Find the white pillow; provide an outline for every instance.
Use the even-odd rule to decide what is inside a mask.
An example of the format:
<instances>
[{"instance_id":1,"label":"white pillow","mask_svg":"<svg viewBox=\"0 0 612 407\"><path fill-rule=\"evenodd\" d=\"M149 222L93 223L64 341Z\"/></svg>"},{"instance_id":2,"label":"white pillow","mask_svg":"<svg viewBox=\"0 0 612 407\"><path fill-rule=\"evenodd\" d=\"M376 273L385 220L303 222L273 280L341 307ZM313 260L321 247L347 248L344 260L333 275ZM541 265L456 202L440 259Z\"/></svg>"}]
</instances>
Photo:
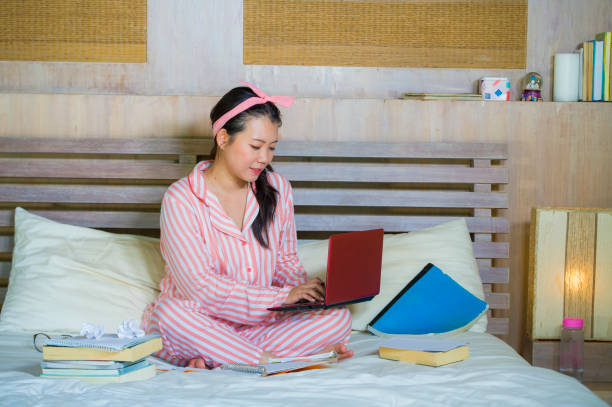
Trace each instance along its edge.
<instances>
[{"instance_id":1,"label":"white pillow","mask_svg":"<svg viewBox=\"0 0 612 407\"><path fill-rule=\"evenodd\" d=\"M103 325L106 333L114 333L122 320L134 318L140 321L144 308L157 298L159 281L164 276L164 263L160 252L158 239L141 236L115 234L88 228L61 224L30 213L20 207L15 210L15 244L7 294L0 315L0 331L54 332L79 333L83 322L89 322Z\"/></svg>"},{"instance_id":2,"label":"white pillow","mask_svg":"<svg viewBox=\"0 0 612 407\"><path fill-rule=\"evenodd\" d=\"M484 292L467 225L464 219L460 219L443 223L423 230L399 234L385 234L384 239L380 293L370 301L350 305L353 330L366 330L368 324L406 285L428 263L432 263L440 268L458 283L477 297L484 300ZM327 264L328 240L303 244L298 247L298 255L310 278L317 276L324 280ZM467 325L464 329L474 332L486 332L487 316L485 312L475 323Z\"/></svg>"}]
</instances>

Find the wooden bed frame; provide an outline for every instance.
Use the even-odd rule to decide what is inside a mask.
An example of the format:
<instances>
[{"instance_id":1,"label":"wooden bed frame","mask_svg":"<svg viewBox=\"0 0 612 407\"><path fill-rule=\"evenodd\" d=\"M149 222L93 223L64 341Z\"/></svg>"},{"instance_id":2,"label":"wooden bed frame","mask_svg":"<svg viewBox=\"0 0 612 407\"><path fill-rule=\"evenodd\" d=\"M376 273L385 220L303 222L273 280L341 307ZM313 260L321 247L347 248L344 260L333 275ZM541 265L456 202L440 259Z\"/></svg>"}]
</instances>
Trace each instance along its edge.
<instances>
[{"instance_id":1,"label":"wooden bed frame","mask_svg":"<svg viewBox=\"0 0 612 407\"><path fill-rule=\"evenodd\" d=\"M508 258L508 243L497 241L496 235L509 233L508 220L502 216L509 204L504 185L508 182L506 145L482 143L402 143L281 141L272 166L291 181L294 189L298 238L304 240L327 238L330 233L381 227L388 233L413 231L465 216L474 242L474 248L490 309L503 310L509 307L509 293L498 292L498 284L508 284L509 268L493 266L495 260ZM189 173L196 162L206 158L213 142L209 139L66 139L2 138L0 142L0 303L4 297L8 283L13 237L14 207L19 206L56 221L122 233L135 233L158 236L160 203L167 185ZM508 334L508 319L489 316L488 332L499 335Z\"/></svg>"}]
</instances>

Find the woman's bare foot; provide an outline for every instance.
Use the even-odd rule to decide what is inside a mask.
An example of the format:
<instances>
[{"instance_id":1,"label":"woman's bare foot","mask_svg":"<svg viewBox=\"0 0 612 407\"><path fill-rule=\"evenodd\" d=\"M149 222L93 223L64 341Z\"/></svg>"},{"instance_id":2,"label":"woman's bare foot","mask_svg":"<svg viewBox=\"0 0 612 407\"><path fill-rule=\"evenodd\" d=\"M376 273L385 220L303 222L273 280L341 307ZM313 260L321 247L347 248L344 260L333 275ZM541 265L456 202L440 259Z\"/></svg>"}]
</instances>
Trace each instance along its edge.
<instances>
[{"instance_id":1,"label":"woman's bare foot","mask_svg":"<svg viewBox=\"0 0 612 407\"><path fill-rule=\"evenodd\" d=\"M262 355L259 361L259 364L263 364L267 363L269 359L273 358L277 358L277 356L269 352L265 351L263 351Z\"/></svg>"},{"instance_id":2,"label":"woman's bare foot","mask_svg":"<svg viewBox=\"0 0 612 407\"><path fill-rule=\"evenodd\" d=\"M328 352L335 351L338 356L338 361L339 361L350 358L354 355L354 352L346 347L347 346L341 343L337 343L337 344L332 345L323 349L323 352Z\"/></svg>"},{"instance_id":3,"label":"woman's bare foot","mask_svg":"<svg viewBox=\"0 0 612 407\"><path fill-rule=\"evenodd\" d=\"M192 359L188 362L187 367L194 368L203 369L207 368L206 367L205 361L201 358L197 357Z\"/></svg>"}]
</instances>

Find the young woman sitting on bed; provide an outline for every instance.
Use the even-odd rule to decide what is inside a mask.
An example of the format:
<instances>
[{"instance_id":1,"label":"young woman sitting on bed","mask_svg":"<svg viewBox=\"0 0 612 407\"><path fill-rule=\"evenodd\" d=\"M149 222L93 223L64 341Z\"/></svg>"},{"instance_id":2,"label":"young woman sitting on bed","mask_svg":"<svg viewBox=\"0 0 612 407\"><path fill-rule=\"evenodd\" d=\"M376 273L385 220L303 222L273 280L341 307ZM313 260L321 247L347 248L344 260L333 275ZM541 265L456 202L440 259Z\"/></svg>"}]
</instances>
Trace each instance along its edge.
<instances>
[{"instance_id":1,"label":"young woman sitting on bed","mask_svg":"<svg viewBox=\"0 0 612 407\"><path fill-rule=\"evenodd\" d=\"M278 139L278 129L281 124L280 112L274 103L289 107L294 98L282 96L268 96L250 84L246 87L234 88L221 98L210 113L215 143L211 155L215 160L199 162L190 175L171 185L164 196L161 214L161 250L166 263L166 275L160 284L161 294L145 313L144 324L148 332L160 332L165 347L156 355L175 364L199 368L214 367L224 363L263 363L275 356L307 355L334 349L342 360L353 355L346 347L351 328L350 312L344 308L296 312L273 312L266 308L303 301L321 300L324 294L321 279L307 280L305 271L296 254L296 236L292 190L288 180L273 171L270 165Z\"/></svg>"}]
</instances>

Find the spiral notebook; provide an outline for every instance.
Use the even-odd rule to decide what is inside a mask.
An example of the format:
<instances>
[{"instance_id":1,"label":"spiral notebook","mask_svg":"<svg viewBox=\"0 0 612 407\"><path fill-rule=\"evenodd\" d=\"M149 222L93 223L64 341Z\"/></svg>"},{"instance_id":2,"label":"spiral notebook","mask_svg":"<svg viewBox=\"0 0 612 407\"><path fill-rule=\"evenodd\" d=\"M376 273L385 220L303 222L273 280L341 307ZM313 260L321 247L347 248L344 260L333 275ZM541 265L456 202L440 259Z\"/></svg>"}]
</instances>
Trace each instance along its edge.
<instances>
[{"instance_id":1,"label":"spiral notebook","mask_svg":"<svg viewBox=\"0 0 612 407\"><path fill-rule=\"evenodd\" d=\"M329 353L302 357L290 358L282 358L280 362L275 362L255 365L241 364L227 364L220 366L220 370L226 370L233 371L238 373L253 374L261 376L265 376L295 371L308 368L320 367L323 368L327 364L337 362L337 355L334 351Z\"/></svg>"},{"instance_id":2,"label":"spiral notebook","mask_svg":"<svg viewBox=\"0 0 612 407\"><path fill-rule=\"evenodd\" d=\"M98 339L89 339L83 336L64 338L51 339L46 342L44 346L69 347L95 349L110 352L115 352L138 345L161 336L158 334L151 334L136 338L120 338L115 334L106 334Z\"/></svg>"}]
</instances>

